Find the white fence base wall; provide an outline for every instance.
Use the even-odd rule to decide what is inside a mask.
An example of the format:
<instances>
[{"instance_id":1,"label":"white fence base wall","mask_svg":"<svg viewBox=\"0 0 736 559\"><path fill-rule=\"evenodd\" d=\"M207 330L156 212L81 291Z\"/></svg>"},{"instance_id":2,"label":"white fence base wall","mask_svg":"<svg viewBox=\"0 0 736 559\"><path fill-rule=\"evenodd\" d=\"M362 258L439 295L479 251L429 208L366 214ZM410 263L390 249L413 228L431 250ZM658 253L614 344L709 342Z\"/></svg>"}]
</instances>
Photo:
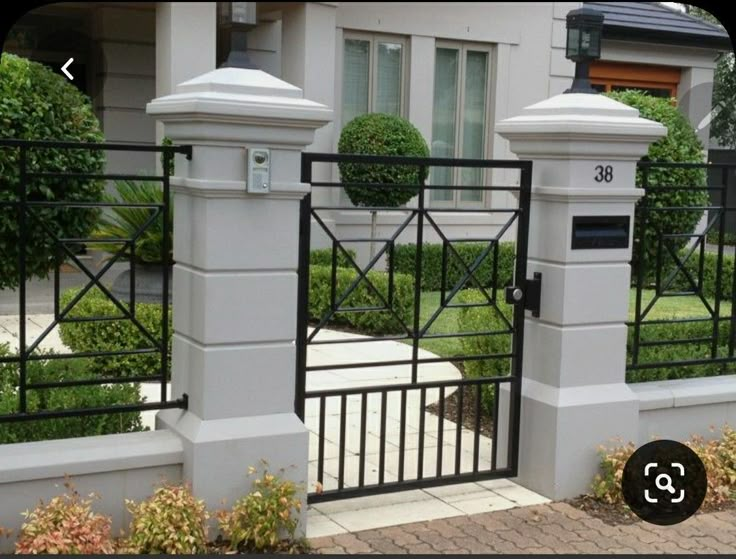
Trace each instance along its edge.
<instances>
[{"instance_id":1,"label":"white fence base wall","mask_svg":"<svg viewBox=\"0 0 736 559\"><path fill-rule=\"evenodd\" d=\"M147 498L164 481L181 482L184 456L182 440L169 430L155 431L36 442L0 445L0 526L13 530L12 538L0 538L0 553L12 552L15 539L24 520L21 512L34 509L41 498L46 502L64 492L65 476L70 476L75 487L83 497L93 492L101 498L92 506L95 511L111 516L113 521L113 535L118 536L121 529L127 529L129 516L125 508L125 499L141 500Z\"/></svg>"},{"instance_id":2,"label":"white fence base wall","mask_svg":"<svg viewBox=\"0 0 736 559\"><path fill-rule=\"evenodd\" d=\"M639 399L639 435L638 446L657 438L684 441L697 434L709 440L720 437L722 428L726 424L736 428L736 376L715 377L671 380L630 384L629 386Z\"/></svg>"}]
</instances>

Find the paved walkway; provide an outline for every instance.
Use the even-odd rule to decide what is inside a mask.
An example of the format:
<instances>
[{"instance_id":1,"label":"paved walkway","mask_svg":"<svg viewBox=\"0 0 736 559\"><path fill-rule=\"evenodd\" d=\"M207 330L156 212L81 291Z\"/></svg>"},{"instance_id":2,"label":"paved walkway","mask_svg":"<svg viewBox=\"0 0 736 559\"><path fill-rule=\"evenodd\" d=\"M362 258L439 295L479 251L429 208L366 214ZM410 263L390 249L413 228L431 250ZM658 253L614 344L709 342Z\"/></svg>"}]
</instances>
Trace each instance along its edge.
<instances>
[{"instance_id":1,"label":"paved walkway","mask_svg":"<svg viewBox=\"0 0 736 559\"><path fill-rule=\"evenodd\" d=\"M382 553L398 554L413 553L475 554L508 553L538 554L663 553L736 553L736 510L696 515L678 525L663 527L641 522L630 525L610 526L565 503L558 502L501 511L400 525L393 527L310 539L315 553L329 554Z\"/></svg>"}]
</instances>

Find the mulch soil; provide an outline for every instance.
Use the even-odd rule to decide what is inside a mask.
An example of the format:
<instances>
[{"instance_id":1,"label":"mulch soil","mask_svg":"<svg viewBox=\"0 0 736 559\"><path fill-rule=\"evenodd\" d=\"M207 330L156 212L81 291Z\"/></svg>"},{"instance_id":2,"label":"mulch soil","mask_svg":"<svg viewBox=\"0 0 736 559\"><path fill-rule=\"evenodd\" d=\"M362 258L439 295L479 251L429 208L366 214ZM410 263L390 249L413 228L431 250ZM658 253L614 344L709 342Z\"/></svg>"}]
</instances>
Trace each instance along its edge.
<instances>
[{"instance_id":1,"label":"mulch soil","mask_svg":"<svg viewBox=\"0 0 736 559\"><path fill-rule=\"evenodd\" d=\"M465 397L463 398L462 419L463 426L471 431L475 431L476 418L475 415L475 399L470 392L466 391ZM444 418L457 424L459 407L458 404L458 390L444 399ZM493 429L493 422L492 417L481 408L480 429L480 433L485 436L492 437ZM439 401L430 405L426 408L429 412L439 416Z\"/></svg>"}]
</instances>

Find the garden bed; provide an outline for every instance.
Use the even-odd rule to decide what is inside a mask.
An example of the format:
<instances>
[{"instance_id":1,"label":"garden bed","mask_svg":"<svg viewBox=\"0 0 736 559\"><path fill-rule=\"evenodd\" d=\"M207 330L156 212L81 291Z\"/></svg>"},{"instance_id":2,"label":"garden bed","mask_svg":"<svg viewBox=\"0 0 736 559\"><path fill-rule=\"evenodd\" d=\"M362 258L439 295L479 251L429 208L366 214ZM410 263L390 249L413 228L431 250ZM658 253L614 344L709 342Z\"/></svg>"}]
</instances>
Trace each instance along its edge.
<instances>
[{"instance_id":1,"label":"garden bed","mask_svg":"<svg viewBox=\"0 0 736 559\"><path fill-rule=\"evenodd\" d=\"M463 427L475 433L476 418L475 407L475 399L466 397L463 401L462 416L462 423ZM444 418L457 424L459 407L458 404L458 392L456 391L444 400ZM490 414L484 412L481 406L480 429L480 434L487 437L492 437L493 431L493 420ZM439 401L428 406L426 410L435 415L439 415Z\"/></svg>"}]
</instances>

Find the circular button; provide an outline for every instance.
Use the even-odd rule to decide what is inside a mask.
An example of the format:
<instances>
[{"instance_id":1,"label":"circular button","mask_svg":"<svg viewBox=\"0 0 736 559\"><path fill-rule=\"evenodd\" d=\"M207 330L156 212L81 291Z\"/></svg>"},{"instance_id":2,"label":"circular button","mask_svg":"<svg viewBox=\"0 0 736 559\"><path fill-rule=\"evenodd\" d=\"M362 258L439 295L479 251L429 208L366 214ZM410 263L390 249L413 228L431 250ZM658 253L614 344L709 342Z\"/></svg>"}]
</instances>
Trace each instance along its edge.
<instances>
[{"instance_id":1,"label":"circular button","mask_svg":"<svg viewBox=\"0 0 736 559\"><path fill-rule=\"evenodd\" d=\"M659 525L672 525L683 521L695 513L701 506L707 491L707 478L704 464L694 451L684 444L669 440L652 441L637 449L628 460L624 468L622 480L622 492L625 501L634 513L645 521Z\"/></svg>"},{"instance_id":2,"label":"circular button","mask_svg":"<svg viewBox=\"0 0 736 559\"><path fill-rule=\"evenodd\" d=\"M516 301L518 302L522 300L523 296L523 291L519 288L515 288L512 292L512 298Z\"/></svg>"}]
</instances>

